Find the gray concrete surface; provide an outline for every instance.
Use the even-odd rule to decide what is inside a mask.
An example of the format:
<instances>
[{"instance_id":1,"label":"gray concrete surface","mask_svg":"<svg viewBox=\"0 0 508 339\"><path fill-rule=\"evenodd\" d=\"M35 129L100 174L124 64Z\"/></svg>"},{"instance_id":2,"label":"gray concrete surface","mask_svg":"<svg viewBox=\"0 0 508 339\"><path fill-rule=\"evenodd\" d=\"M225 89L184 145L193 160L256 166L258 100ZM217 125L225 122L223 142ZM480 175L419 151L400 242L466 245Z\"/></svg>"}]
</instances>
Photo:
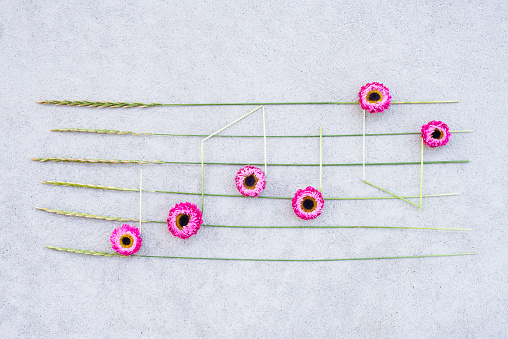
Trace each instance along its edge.
<instances>
[{"instance_id":1,"label":"gray concrete surface","mask_svg":"<svg viewBox=\"0 0 508 339\"><path fill-rule=\"evenodd\" d=\"M243 2L190 1L4 1L0 2L0 71L2 221L0 281L0 337L175 337L263 337L500 338L508 336L507 252L506 105L507 6L505 1L442 2L314 1ZM327 202L320 218L307 222L296 219L287 200L206 198L205 222L211 224L246 225L350 225L471 227L471 232L360 229L264 230L205 228L187 242L171 237L164 224L144 225L142 254L250 258L329 258L477 252L476 256L347 262L296 263L272 262L227 262L137 258L103 258L46 250L45 245L105 251L110 250L109 235L120 223L59 216L35 210L36 206L106 215L137 217L137 193L45 186L39 181L54 180L136 188L140 165L110 165L31 162L29 158L51 156L189 161L199 161L199 139L54 133L51 128L92 128L174 133L210 133L249 111L250 107L199 107L136 109L96 109L37 105L39 99L110 100L150 102L225 102L354 100L363 83L381 81L389 87L395 100L426 100L459 99L459 104L417 105L393 105L386 113L367 116L367 132L417 132L422 124L434 119L446 121L452 129L474 129L475 133L455 135L444 149L425 149L425 160L470 159L471 164L427 165L424 171L425 194L459 192L460 196L425 199L423 211L397 200ZM326 134L361 132L361 109L357 106L270 106L266 108L268 134L316 134L322 125ZM143 165L145 188L200 192L200 166ZM323 194L338 197L385 196L362 182L360 167L324 167ZM419 142L416 136L368 137L367 161L419 161ZM262 162L263 152L259 139L212 139L206 146L207 161ZM308 185L318 186L318 168L271 167L265 195L288 196ZM269 139L268 162L318 162L318 139ZM368 167L367 178L401 194L418 194L419 166ZM361 139L357 138L324 139L324 162L361 162ZM147 193L143 202L144 218L164 220L171 205L181 201L199 202L199 197ZM235 194L235 166L206 167L206 192ZM261 133L261 116L253 115L226 133Z\"/></svg>"}]
</instances>

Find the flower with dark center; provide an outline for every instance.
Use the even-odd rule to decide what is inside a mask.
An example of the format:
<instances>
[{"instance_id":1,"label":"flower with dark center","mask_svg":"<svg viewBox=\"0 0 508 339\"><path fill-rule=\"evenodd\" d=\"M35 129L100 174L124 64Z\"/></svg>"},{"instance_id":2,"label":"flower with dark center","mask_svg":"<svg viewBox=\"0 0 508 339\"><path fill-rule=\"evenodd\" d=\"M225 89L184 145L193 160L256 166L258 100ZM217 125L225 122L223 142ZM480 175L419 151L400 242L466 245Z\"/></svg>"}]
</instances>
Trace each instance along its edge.
<instances>
[{"instance_id":1,"label":"flower with dark center","mask_svg":"<svg viewBox=\"0 0 508 339\"><path fill-rule=\"evenodd\" d=\"M294 211L297 216L305 220L314 219L320 215L324 204L324 200L321 193L317 190L310 186L303 190L298 190L292 200L292 206Z\"/></svg>"},{"instance_id":2,"label":"flower with dark center","mask_svg":"<svg viewBox=\"0 0 508 339\"><path fill-rule=\"evenodd\" d=\"M248 165L239 170L235 178L236 187L242 195L247 196L252 196L256 197L262 192L266 185L265 176L264 172L260 169L254 166Z\"/></svg>"},{"instance_id":3,"label":"flower with dark center","mask_svg":"<svg viewBox=\"0 0 508 339\"><path fill-rule=\"evenodd\" d=\"M170 209L169 214L167 221L168 225L168 228L172 235L178 237L182 239L186 239L195 234L196 234L203 222L202 217L202 213L197 206L188 202L176 204L173 208Z\"/></svg>"},{"instance_id":4,"label":"flower with dark center","mask_svg":"<svg viewBox=\"0 0 508 339\"><path fill-rule=\"evenodd\" d=\"M140 248L142 244L142 240L139 229L131 226L127 224L123 224L123 225L115 229L110 236L110 240L112 244L112 248L118 253L125 256L129 256L136 253Z\"/></svg>"},{"instance_id":5,"label":"flower with dark center","mask_svg":"<svg viewBox=\"0 0 508 339\"><path fill-rule=\"evenodd\" d=\"M369 83L362 87L358 95L359 99L362 109L367 110L371 113L383 112L384 110L389 108L391 101L391 97L389 93L389 89L381 83L373 82Z\"/></svg>"},{"instance_id":6,"label":"flower with dark center","mask_svg":"<svg viewBox=\"0 0 508 339\"><path fill-rule=\"evenodd\" d=\"M432 121L427 124L423 125L421 129L421 133L423 140L425 144L432 148L446 145L448 142L451 134L448 126L444 123L440 121Z\"/></svg>"}]
</instances>

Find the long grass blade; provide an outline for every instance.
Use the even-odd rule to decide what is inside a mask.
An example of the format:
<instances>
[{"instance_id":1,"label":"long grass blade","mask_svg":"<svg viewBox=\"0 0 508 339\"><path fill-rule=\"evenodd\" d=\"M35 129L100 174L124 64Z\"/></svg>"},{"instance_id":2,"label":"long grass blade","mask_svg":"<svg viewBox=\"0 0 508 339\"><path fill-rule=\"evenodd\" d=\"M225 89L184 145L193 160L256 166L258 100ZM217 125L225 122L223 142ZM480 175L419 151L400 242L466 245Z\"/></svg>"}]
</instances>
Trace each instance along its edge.
<instances>
[{"instance_id":1,"label":"long grass blade","mask_svg":"<svg viewBox=\"0 0 508 339\"><path fill-rule=\"evenodd\" d=\"M432 230L466 231L472 230L467 228L450 228L426 227L400 226L402 227L394 226L258 226L214 225L208 225L206 224L202 227L242 228L263 229L313 229L311 228L320 229L338 229L342 228L373 229L390 229ZM80 217L99 220L134 222L139 222L139 219L94 215L86 213L65 211L54 209L35 207L36 209L50 213L67 216ZM164 224L168 222L164 221L161 221L141 220L142 223L159 223Z\"/></svg>"},{"instance_id":2,"label":"long grass blade","mask_svg":"<svg viewBox=\"0 0 508 339\"><path fill-rule=\"evenodd\" d=\"M178 162L154 160L130 160L108 159L92 159L65 157L45 157L41 158L31 158L32 161L45 162L71 162L96 164L100 163L119 164L166 164L189 165L201 165L201 162ZM264 163L245 163L223 162L204 162L203 165L220 165L243 166L247 165L264 166ZM374 163L366 163L365 166L375 166L398 165L421 165L420 161L416 162L396 162ZM310 164L304 163L297 164L283 163L268 163L267 166L320 166L319 163ZM424 164L435 164L458 163L466 163L471 162L468 160L452 160L448 161L425 161ZM322 166L362 166L362 163L335 163L333 164L322 164Z\"/></svg>"},{"instance_id":3,"label":"long grass blade","mask_svg":"<svg viewBox=\"0 0 508 339\"><path fill-rule=\"evenodd\" d=\"M43 181L40 183L61 186L75 187L96 189L120 191L126 191L139 192L139 189L133 188L106 186L86 184L66 182L56 181ZM172 194L191 195L199 195L221 197L236 197L245 199L249 199L242 195L222 194L204 193L172 191L154 190L143 190L143 192ZM331 197L327 197L323 200L367 200L390 199L395 199L399 197ZM293 198L291 197L258 196L256 199L276 199L289 200ZM458 193L447 193L443 194L424 195L421 197L438 197L458 195ZM406 196L402 198L418 198L419 196Z\"/></svg>"},{"instance_id":4,"label":"long grass blade","mask_svg":"<svg viewBox=\"0 0 508 339\"><path fill-rule=\"evenodd\" d=\"M205 134L180 134L162 133L140 132L125 131L104 129L89 129L68 128L64 129L52 129L53 132L68 132L89 133L104 134L127 135L140 135L163 136L186 137L198 137L203 138L209 136ZM364 136L386 136L409 135L418 135L422 132L398 132L396 133L368 133ZM266 135L266 138L319 138L321 135ZM264 135L224 135L220 134L213 137L238 138L264 138ZM324 138L333 137L359 137L364 134L332 134L326 135L326 134L321 136ZM474 130L457 130L449 132L453 133L467 133L474 132Z\"/></svg>"},{"instance_id":5,"label":"long grass blade","mask_svg":"<svg viewBox=\"0 0 508 339\"><path fill-rule=\"evenodd\" d=\"M117 102L105 101L107 102L83 100L85 101L60 100L40 100L36 102L42 104L58 105L105 108L119 108L142 107L142 108L158 106L229 106L270 105L330 105L353 104L359 104L359 101L345 101L337 102L339 101L319 102L273 102L251 103L173 103L153 103L148 104L136 102L123 102L115 101ZM391 104L427 104L450 103L458 103L458 100L440 100L438 101L392 101Z\"/></svg>"},{"instance_id":6,"label":"long grass blade","mask_svg":"<svg viewBox=\"0 0 508 339\"><path fill-rule=\"evenodd\" d=\"M443 257L454 256L476 255L476 252L471 252L469 253L460 253L444 254L424 255L402 256L372 257L354 258L338 258L316 259L274 259L252 258L229 258L207 257L193 257L171 256L149 255L132 255L132 257L159 258L176 259L199 260L209 260L232 261L258 261L281 262L315 262L338 261L349 261L372 260L400 259L417 258ZM80 254L109 257L127 257L116 253L101 252L97 251L73 249L51 246L46 246L47 248L59 251Z\"/></svg>"}]
</instances>

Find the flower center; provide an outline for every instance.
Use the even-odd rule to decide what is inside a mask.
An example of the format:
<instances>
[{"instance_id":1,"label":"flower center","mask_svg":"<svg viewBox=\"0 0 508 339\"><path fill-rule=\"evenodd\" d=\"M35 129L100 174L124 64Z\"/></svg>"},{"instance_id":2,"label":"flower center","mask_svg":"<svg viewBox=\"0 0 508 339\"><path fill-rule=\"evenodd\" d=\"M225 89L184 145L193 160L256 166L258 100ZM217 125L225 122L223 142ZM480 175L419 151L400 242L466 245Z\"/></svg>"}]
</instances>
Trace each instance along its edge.
<instances>
[{"instance_id":1,"label":"flower center","mask_svg":"<svg viewBox=\"0 0 508 339\"><path fill-rule=\"evenodd\" d=\"M132 236L128 234L123 234L120 239L120 243L123 248L130 248L133 244L133 240Z\"/></svg>"},{"instance_id":2,"label":"flower center","mask_svg":"<svg viewBox=\"0 0 508 339\"><path fill-rule=\"evenodd\" d=\"M367 100L372 103L374 103L380 101L382 98L382 96L380 92L376 91L370 91L367 96Z\"/></svg>"},{"instance_id":3,"label":"flower center","mask_svg":"<svg viewBox=\"0 0 508 339\"><path fill-rule=\"evenodd\" d=\"M443 133L441 132L442 131L436 128L432 133L432 138L439 140L443 137Z\"/></svg>"},{"instance_id":4,"label":"flower center","mask_svg":"<svg viewBox=\"0 0 508 339\"><path fill-rule=\"evenodd\" d=\"M179 214L176 219L176 226L181 230L183 230L183 227L187 226L190 220L190 219L189 215L185 214Z\"/></svg>"},{"instance_id":5,"label":"flower center","mask_svg":"<svg viewBox=\"0 0 508 339\"><path fill-rule=\"evenodd\" d=\"M254 174L252 174L244 178L243 184L245 188L250 189L254 189L256 185L258 180Z\"/></svg>"},{"instance_id":6,"label":"flower center","mask_svg":"<svg viewBox=\"0 0 508 339\"><path fill-rule=\"evenodd\" d=\"M315 199L309 196L303 199L301 203L301 208L306 212L311 212L316 208L316 204Z\"/></svg>"}]
</instances>

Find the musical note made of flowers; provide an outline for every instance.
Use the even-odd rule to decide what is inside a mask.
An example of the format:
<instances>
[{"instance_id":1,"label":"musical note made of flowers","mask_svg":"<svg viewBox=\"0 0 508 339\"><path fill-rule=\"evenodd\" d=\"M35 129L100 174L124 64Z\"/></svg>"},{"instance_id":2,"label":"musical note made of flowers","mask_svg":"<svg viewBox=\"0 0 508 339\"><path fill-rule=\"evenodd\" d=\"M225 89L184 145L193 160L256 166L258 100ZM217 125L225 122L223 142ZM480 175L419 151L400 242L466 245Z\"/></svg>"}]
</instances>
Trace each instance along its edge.
<instances>
[{"instance_id":1,"label":"musical note made of flowers","mask_svg":"<svg viewBox=\"0 0 508 339\"><path fill-rule=\"evenodd\" d=\"M463 228L402 227L394 226L229 226L204 224L204 207L205 197L246 197L252 199L282 199L291 200L291 207L297 217L306 220L318 218L325 207L325 201L373 199L392 199L406 202L422 210L422 199L428 197L441 197L453 195L458 193L431 194L423 195L423 164L436 163L465 163L469 160L433 161L424 162L423 154L425 145L432 148L445 146L449 141L452 133L466 133L472 130L461 130L451 131L445 122L434 120L423 124L420 132L400 133L377 133L377 135L419 134L421 141L420 162L381 163L367 163L365 142L366 134L365 123L368 112L372 114L382 113L393 104L455 103L455 100L402 102L393 102L388 88L383 83L373 82L362 86L358 94L359 100L347 102L299 102L277 103L226 103L204 104L173 104L126 102L68 101L39 101L39 103L67 106L123 108L135 107L194 106L244 106L253 105L257 107L216 131L204 137L200 144L201 157L200 162L176 162L156 160L144 161L139 160L93 159L57 157L33 158L34 161L49 162L105 163L122 164L192 164L201 166L201 192L177 192L157 190L147 190L142 188L142 174L140 170L140 188L117 187L56 181L43 181L44 184L107 190L139 192L140 214L139 219L94 215L85 213L38 207L37 209L56 214L102 220L122 222L120 226L113 229L110 239L114 253L73 249L51 246L46 247L56 250L98 256L139 256L192 259L277 261L327 261L414 258L440 256L467 255L475 253L465 253L356 258L296 259L199 258L187 257L141 255L137 254L142 245L141 230L141 223L166 223L169 234L181 239L187 239L197 233L201 227L262 228L378 228L391 229L470 230ZM319 155L319 164L267 164L267 138L280 136L271 136L266 134L265 106L274 105L342 105L341 104L360 105L363 111L363 133L357 136L362 136L362 163L354 164L322 164L322 138L328 137L353 136L351 135L323 135L321 127L318 137L320 142ZM248 136L224 136L219 133L257 112L262 114L263 134L264 154L264 162L247 164L233 163L217 163L205 162L205 143L211 138L219 136L228 137L250 137ZM388 194L383 197L358 197L352 198L324 197L321 191L323 166L362 166L362 182ZM411 164L420 165L420 190L417 196L405 196L394 193L366 180L365 167L376 165L395 165L398 164ZM267 169L271 166L319 166L319 188L310 186L297 189L293 197L269 197L263 195L263 191L270 182L267 178ZM143 220L141 214L142 192L201 195L201 207L186 201L180 201L170 208L166 221ZM205 192L205 165L231 165L240 167L236 176L230 179L241 195L218 194ZM170 134L113 130L68 128L51 130L58 132L70 132L127 135L162 136L199 136L188 134ZM123 222L139 222L138 228ZM412 202L411 198L419 198L419 204Z\"/></svg>"}]
</instances>

